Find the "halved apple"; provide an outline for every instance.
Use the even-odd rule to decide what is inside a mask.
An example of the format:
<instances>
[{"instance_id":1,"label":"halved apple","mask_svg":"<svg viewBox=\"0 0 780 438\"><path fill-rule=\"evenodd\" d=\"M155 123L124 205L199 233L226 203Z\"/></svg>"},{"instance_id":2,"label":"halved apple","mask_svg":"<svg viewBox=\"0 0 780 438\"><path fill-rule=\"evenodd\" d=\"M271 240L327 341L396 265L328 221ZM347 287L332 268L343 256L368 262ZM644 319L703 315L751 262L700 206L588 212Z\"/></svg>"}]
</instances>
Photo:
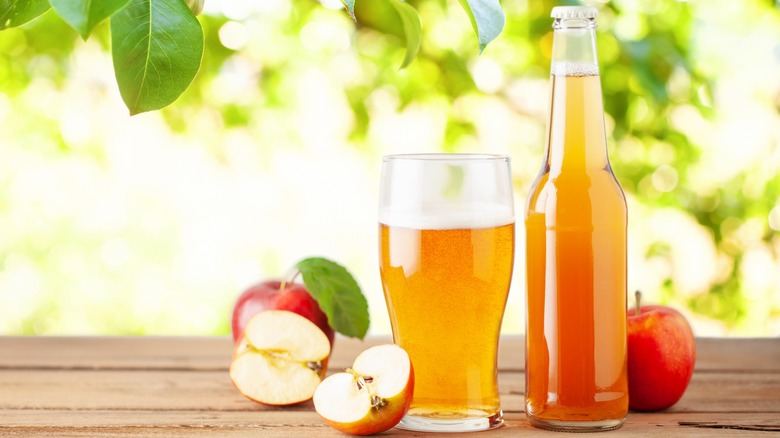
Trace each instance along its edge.
<instances>
[{"instance_id":1,"label":"halved apple","mask_svg":"<svg viewBox=\"0 0 780 438\"><path fill-rule=\"evenodd\" d=\"M235 387L244 395L252 400L271 405L289 405L309 400L313 395L324 374L324 364L330 353L330 342L322 330L309 320L293 312L281 310L265 310L258 313L247 323L242 340L238 346L230 367L230 376Z\"/></svg>"},{"instance_id":2,"label":"halved apple","mask_svg":"<svg viewBox=\"0 0 780 438\"><path fill-rule=\"evenodd\" d=\"M345 372L334 374L322 381L314 393L313 400L316 411L327 424L342 432L355 435L368 435L383 432L397 425L409 409L413 395L414 375L412 364L406 351L398 345L388 344L369 348L360 354L354 362L353 367Z\"/></svg>"}]
</instances>

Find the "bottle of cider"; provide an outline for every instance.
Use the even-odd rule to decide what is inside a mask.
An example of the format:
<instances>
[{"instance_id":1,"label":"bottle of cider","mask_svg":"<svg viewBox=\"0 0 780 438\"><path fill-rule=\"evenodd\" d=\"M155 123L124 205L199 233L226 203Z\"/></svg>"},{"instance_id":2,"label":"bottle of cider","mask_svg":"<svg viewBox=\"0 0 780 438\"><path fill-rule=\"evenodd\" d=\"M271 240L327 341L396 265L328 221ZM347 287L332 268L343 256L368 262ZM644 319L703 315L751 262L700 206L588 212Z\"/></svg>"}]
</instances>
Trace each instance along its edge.
<instances>
[{"instance_id":1,"label":"bottle of cider","mask_svg":"<svg viewBox=\"0 0 780 438\"><path fill-rule=\"evenodd\" d=\"M545 159L527 200L525 219L527 239L526 413L531 424L544 429L575 431L613 430L623 423L628 407L627 380L626 302L627 250L626 245L627 209L624 195L608 160L601 88L595 38L597 10L592 7L555 7L552 11L554 35L551 68L551 97Z\"/></svg>"}]
</instances>

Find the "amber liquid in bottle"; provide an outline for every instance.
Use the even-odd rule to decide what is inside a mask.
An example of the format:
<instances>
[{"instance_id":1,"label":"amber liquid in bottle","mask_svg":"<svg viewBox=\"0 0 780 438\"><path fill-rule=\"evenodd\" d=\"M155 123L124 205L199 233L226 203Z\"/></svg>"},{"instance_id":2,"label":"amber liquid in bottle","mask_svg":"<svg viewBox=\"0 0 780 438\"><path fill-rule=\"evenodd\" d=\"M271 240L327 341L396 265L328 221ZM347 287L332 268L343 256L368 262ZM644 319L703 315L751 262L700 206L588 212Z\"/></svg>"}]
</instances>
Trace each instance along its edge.
<instances>
[{"instance_id":1,"label":"amber liquid in bottle","mask_svg":"<svg viewBox=\"0 0 780 438\"><path fill-rule=\"evenodd\" d=\"M556 20L551 86L551 106L545 162L529 196L526 211L527 304L526 373L526 413L532 425L546 429L581 431L615 429L623 423L628 407L626 364L626 237L627 211L624 196L608 162L601 90L595 51L595 17L567 23L565 18Z\"/></svg>"}]
</instances>

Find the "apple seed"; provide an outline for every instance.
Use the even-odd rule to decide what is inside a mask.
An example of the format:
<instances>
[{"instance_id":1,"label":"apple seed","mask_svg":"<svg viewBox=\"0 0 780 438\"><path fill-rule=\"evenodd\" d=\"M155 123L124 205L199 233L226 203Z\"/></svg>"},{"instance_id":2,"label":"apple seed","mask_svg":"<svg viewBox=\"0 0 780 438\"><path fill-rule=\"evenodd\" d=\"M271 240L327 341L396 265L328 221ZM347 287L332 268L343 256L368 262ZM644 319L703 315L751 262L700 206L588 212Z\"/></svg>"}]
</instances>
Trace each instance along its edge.
<instances>
[{"instance_id":1,"label":"apple seed","mask_svg":"<svg viewBox=\"0 0 780 438\"><path fill-rule=\"evenodd\" d=\"M387 405L387 401L375 394L372 385L374 378L371 376L363 376L359 374L351 368L345 368L345 371L353 376L358 391L362 391L365 387L371 400L371 406L378 411L382 408Z\"/></svg>"}]
</instances>

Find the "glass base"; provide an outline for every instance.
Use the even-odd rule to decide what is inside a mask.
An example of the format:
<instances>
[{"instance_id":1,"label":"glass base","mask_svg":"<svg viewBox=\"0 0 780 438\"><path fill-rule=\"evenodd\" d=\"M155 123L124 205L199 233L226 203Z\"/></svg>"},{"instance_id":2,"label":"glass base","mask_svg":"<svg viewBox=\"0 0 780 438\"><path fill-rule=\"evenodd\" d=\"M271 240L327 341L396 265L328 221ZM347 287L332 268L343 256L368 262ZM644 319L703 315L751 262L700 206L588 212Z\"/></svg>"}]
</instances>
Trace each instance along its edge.
<instances>
[{"instance_id":1,"label":"glass base","mask_svg":"<svg viewBox=\"0 0 780 438\"><path fill-rule=\"evenodd\" d=\"M487 416L484 411L475 410L466 412L439 412L427 413L423 415L407 414L396 427L406 430L424 432L440 432L449 433L483 431L499 427L503 424L503 415L501 411L495 414Z\"/></svg>"},{"instance_id":2,"label":"glass base","mask_svg":"<svg viewBox=\"0 0 780 438\"><path fill-rule=\"evenodd\" d=\"M535 427L552 431L569 432L594 432L614 430L622 426L624 422L624 418L616 419L593 421L572 421L550 420L533 417L529 415L527 417L530 424Z\"/></svg>"}]
</instances>

